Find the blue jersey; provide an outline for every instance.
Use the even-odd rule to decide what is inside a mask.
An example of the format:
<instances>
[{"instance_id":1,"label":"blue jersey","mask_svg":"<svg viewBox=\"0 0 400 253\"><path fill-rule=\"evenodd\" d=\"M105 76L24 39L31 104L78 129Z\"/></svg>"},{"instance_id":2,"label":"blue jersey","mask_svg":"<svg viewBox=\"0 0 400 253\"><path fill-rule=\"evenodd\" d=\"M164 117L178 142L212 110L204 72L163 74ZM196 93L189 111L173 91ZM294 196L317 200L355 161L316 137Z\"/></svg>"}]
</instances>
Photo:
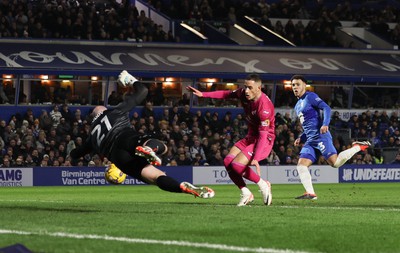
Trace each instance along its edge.
<instances>
[{"instance_id":1,"label":"blue jersey","mask_svg":"<svg viewBox=\"0 0 400 253\"><path fill-rule=\"evenodd\" d=\"M300 157L309 159L315 162L320 152L326 159L332 155L337 153L332 141L332 137L329 131L325 134L321 134L320 131L321 126L329 126L331 114L331 109L316 93L307 91L302 97L300 97L294 108L297 115L298 116L303 128L303 133L300 140L305 143L300 153ZM321 116L321 111L323 111L323 116ZM319 153L315 152L319 149Z\"/></svg>"},{"instance_id":2,"label":"blue jersey","mask_svg":"<svg viewBox=\"0 0 400 253\"><path fill-rule=\"evenodd\" d=\"M308 139L307 140L319 138L320 134L320 129L322 125L329 126L330 119L331 115L331 110L329 106L315 93L306 91L304 95L300 97L294 108L297 115L298 116L303 128L303 133L302 140ZM323 112L323 117L321 117L321 109Z\"/></svg>"}]
</instances>

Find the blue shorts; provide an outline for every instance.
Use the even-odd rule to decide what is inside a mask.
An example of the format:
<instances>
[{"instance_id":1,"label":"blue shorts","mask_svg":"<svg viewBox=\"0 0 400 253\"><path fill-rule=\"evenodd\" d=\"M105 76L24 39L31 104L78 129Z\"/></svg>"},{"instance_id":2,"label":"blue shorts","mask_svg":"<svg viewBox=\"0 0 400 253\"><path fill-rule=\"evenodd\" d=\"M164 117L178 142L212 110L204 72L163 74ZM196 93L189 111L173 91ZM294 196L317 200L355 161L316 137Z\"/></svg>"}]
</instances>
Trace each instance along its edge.
<instances>
[{"instance_id":1,"label":"blue shorts","mask_svg":"<svg viewBox=\"0 0 400 253\"><path fill-rule=\"evenodd\" d=\"M313 163L317 161L318 157L321 155L327 160L331 155L337 154L337 151L333 144L332 137L330 133L329 132L325 134L320 134L318 138L317 139L307 140L300 152L300 158L305 158L311 160Z\"/></svg>"}]
</instances>

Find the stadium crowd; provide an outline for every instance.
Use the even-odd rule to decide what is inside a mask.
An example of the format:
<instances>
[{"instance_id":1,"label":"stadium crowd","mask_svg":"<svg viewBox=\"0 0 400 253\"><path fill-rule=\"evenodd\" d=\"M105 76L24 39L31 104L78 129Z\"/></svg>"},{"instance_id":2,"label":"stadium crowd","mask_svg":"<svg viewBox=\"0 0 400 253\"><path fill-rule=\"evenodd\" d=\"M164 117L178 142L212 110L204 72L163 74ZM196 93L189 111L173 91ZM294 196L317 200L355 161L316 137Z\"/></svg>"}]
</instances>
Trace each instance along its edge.
<instances>
[{"instance_id":1,"label":"stadium crowd","mask_svg":"<svg viewBox=\"0 0 400 253\"><path fill-rule=\"evenodd\" d=\"M147 1L149 5L153 5L156 10L173 19L181 20L210 21L220 21L232 24L236 22L245 15L253 17L261 24L300 46L352 47L349 45L339 45L335 35L335 27L342 26L341 21L352 21L356 22L355 26L367 28L396 45L400 44L400 15L398 6L381 1L377 3L359 3L347 1L334 1L327 4L322 1L316 1L310 7L308 1L291 0L287 1L271 1L261 0L247 1L203 0L199 1L193 0L162 0L158 1ZM41 38L64 39L101 40L125 40L143 42L180 42L179 35L175 36L148 17L144 11L140 11L127 0L118 1L46 0L14 1L5 0L0 2L0 38ZM289 20L286 24L279 20L273 25L270 18ZM389 27L388 23L398 23L393 29ZM293 19L300 20L295 23ZM306 19L311 22L305 23Z\"/></svg>"},{"instance_id":2,"label":"stadium crowd","mask_svg":"<svg viewBox=\"0 0 400 253\"><path fill-rule=\"evenodd\" d=\"M155 116L152 103L147 102L141 113L134 112L131 118L132 127L137 131L159 139L166 143L168 147L168 153L162 157L163 165L171 166L178 165L213 165L222 166L224 158L234 143L245 135L247 131L247 124L241 113L234 117L228 110L223 116L211 111L192 110L188 104L164 108L162 116ZM57 166L103 166L109 163L108 159L95 154L91 154L74 161L70 158L69 154L72 149L81 145L86 138L90 130L88 115L83 115L79 109L72 112L67 105L54 105L51 111L43 110L37 118L29 108L24 115L15 114L8 120L0 119L0 144L1 156L0 167ZM367 111L359 115L354 115L348 122L341 120L335 112L331 120L331 129L346 128L351 130L352 140L369 140L372 144L371 148L357 154L347 163L362 164L374 164L389 163L393 161L383 161L382 148L400 149L400 141L399 116L394 112L390 116L384 111ZM268 158L260 163L271 165L295 165L298 159L299 147L295 147L294 141L301 131L299 120L293 120L287 112L284 116L276 112L276 138L273 150ZM339 136L334 138L335 147L339 152L351 146L351 139L348 143ZM327 164L324 160L320 159L317 164Z\"/></svg>"},{"instance_id":3,"label":"stadium crowd","mask_svg":"<svg viewBox=\"0 0 400 253\"><path fill-rule=\"evenodd\" d=\"M154 21L146 16L144 11L139 12L137 8L131 5L129 1L122 1L122 4L115 1L79 1L75 0L41 1L6 1L0 1L0 38L42 38L61 39L96 40L126 40L142 42L149 42L153 41L162 42L174 42L175 40L171 32L165 32L161 24L155 24Z\"/></svg>"},{"instance_id":4,"label":"stadium crowd","mask_svg":"<svg viewBox=\"0 0 400 253\"><path fill-rule=\"evenodd\" d=\"M252 0L245 1L235 0L231 1L219 0L185 1L169 0L156 1L154 5L156 9L170 17L181 20L188 20L192 19L200 21L226 21L230 24L234 24L245 15L256 19L260 24L265 26L299 46L348 47L352 45L342 45L338 43L335 34L335 28L342 26L341 21L351 21L355 22L355 27L363 27L368 29L396 45L400 44L400 15L399 6L388 1L307 1L291 0L287 1L275 0ZM393 29L390 29L388 23L398 23ZM270 19L279 19L274 25ZM302 22L307 20L311 20L306 24ZM288 21L285 25L283 19ZM298 20L295 24L294 19Z\"/></svg>"},{"instance_id":5,"label":"stadium crowd","mask_svg":"<svg viewBox=\"0 0 400 253\"><path fill-rule=\"evenodd\" d=\"M259 0L255 1L193 0L166 0L153 2L149 1L156 9L174 19L219 20L233 23L244 14L257 18L260 23L302 46L343 46L337 44L334 37L334 28L341 25L339 21L358 21L357 26L367 27L398 44L400 40L400 16L399 9L388 5L378 8L352 4L348 1L338 3L334 6L328 6L321 1L311 9L306 8L306 1L271 1ZM139 11L127 1L38 0L22 1L2 0L0 4L0 38L37 38L99 40L126 40L137 41L178 42L179 38L174 37L171 32L164 32L162 26L154 23L143 11ZM247 125L241 113L234 117L229 112L223 115L210 111L192 111L185 99L178 104L165 108L162 117L157 118L152 108L153 104L148 101L144 107L142 114L134 113L131 120L132 125L136 130L160 139L167 143L169 150L163 158L163 165L223 165L223 159L232 145L246 133ZM24 115L15 115L9 119L0 119L0 137L1 167L50 166L102 166L108 163L107 158L92 154L73 162L68 153L85 140L89 130L88 115L82 115L79 109L73 112L65 105L55 105L51 111L43 110L40 116L35 116L29 108ZM331 125L337 128L350 128L352 139L363 140L368 139L373 145L372 149L357 154L349 163L388 163L392 161L383 161L381 148L400 148L399 116L395 115L387 115L385 111L367 112L354 116L347 122L342 122L336 114L332 116ZM299 149L292 144L301 130L299 122L290 118L290 115L276 114L276 137L274 149L264 164L274 165L285 164L297 164ZM273 27L269 18L296 19L307 19L311 21L305 26L299 21L295 24L289 21L285 26L277 22ZM338 152L347 148L352 142L347 143L338 136L334 141ZM388 27L389 23L399 23L393 30ZM322 158L318 163L326 164Z\"/></svg>"}]
</instances>

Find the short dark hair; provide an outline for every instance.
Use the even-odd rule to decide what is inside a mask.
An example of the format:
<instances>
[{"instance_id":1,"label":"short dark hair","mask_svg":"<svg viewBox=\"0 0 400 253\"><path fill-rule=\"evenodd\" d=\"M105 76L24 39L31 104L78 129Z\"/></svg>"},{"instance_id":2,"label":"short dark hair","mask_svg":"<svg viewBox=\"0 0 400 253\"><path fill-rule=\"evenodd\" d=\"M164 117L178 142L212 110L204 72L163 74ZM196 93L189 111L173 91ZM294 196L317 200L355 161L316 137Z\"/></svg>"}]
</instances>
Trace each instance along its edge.
<instances>
[{"instance_id":1,"label":"short dark hair","mask_svg":"<svg viewBox=\"0 0 400 253\"><path fill-rule=\"evenodd\" d=\"M303 75L301 75L295 74L297 75L293 75L290 80L291 82L295 79L299 79L303 81L305 83L307 83L307 81Z\"/></svg>"},{"instance_id":2,"label":"short dark hair","mask_svg":"<svg viewBox=\"0 0 400 253\"><path fill-rule=\"evenodd\" d=\"M253 74L249 74L246 79L247 80L253 80L255 82L262 82L262 81L259 75L254 73Z\"/></svg>"}]
</instances>

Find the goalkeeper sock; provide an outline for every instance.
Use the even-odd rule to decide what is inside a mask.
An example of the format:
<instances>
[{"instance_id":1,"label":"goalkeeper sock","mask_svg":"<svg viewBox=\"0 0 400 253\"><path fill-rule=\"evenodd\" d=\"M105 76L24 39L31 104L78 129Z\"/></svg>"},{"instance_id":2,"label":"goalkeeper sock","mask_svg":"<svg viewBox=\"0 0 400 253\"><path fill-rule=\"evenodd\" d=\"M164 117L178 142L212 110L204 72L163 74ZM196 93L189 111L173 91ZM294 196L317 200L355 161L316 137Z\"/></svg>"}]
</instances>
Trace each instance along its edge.
<instances>
[{"instance_id":1,"label":"goalkeeper sock","mask_svg":"<svg viewBox=\"0 0 400 253\"><path fill-rule=\"evenodd\" d=\"M166 176L162 175L164 176L159 176L156 181L156 185L161 189L165 191L181 193L182 191L180 187L180 183L174 179L168 176Z\"/></svg>"},{"instance_id":2,"label":"goalkeeper sock","mask_svg":"<svg viewBox=\"0 0 400 253\"><path fill-rule=\"evenodd\" d=\"M248 180L253 181L251 182L258 183L260 181L260 177L253 169L248 166L247 166L244 173L243 172L243 177Z\"/></svg>"}]
</instances>

